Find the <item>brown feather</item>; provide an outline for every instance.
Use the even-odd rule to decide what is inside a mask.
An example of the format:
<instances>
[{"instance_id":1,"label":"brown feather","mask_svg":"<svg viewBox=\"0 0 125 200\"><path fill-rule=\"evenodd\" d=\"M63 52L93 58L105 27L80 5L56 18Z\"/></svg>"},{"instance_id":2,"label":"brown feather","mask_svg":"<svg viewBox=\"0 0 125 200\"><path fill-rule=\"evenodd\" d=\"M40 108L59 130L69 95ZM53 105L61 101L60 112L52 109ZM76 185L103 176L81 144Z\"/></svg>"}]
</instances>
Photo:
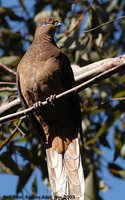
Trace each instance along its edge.
<instances>
[{"instance_id":1,"label":"brown feather","mask_svg":"<svg viewBox=\"0 0 125 200\"><path fill-rule=\"evenodd\" d=\"M34 114L32 114L32 120L35 116L35 123L33 119L32 122L36 128L37 132L41 138L41 139L45 138L43 142L45 144L48 161L48 168L50 181L53 192L53 195L59 195L63 196L66 194L73 194L82 199L84 199L84 178L82 169L81 160L78 142L78 132L80 127L81 121L80 107L79 104L78 95L75 95L69 98L66 98L55 103L55 106L48 105L45 109L41 109ZM18 79L19 93L21 94L23 102L28 106L33 106L34 103L38 101L43 101L51 95L55 94L59 94L75 86L75 82L68 58L62 53L55 43L53 38L56 28L57 20L52 17L41 20L36 30L35 37L31 45L19 64L18 69ZM40 131L40 126L44 131L44 133Z\"/></svg>"}]
</instances>

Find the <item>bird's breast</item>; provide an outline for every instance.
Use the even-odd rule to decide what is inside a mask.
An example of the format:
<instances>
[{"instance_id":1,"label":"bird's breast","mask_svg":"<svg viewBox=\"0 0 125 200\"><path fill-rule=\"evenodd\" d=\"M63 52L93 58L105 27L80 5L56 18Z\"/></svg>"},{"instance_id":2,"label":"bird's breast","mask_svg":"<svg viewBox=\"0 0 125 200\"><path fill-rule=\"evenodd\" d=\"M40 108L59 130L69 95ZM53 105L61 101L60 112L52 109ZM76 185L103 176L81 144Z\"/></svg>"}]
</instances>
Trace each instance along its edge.
<instances>
[{"instance_id":1,"label":"bird's breast","mask_svg":"<svg viewBox=\"0 0 125 200\"><path fill-rule=\"evenodd\" d=\"M31 95L34 99L34 102L41 100L42 101L46 99L49 95L54 94L55 94L55 90L57 95L58 94L60 93L64 90L63 87L62 82L59 75L59 70L58 60L55 58L51 57L45 61L37 60L37 62L33 62L29 64L27 64L27 66L23 68L23 71L22 76L20 72L21 80L19 81L23 82L20 84L23 85L23 91L22 91L24 95L27 99L31 99ZM24 72L25 70L25 74Z\"/></svg>"},{"instance_id":2,"label":"bird's breast","mask_svg":"<svg viewBox=\"0 0 125 200\"><path fill-rule=\"evenodd\" d=\"M44 84L45 82L45 84L50 80L52 80L54 75L59 69L59 67L58 67L56 59L52 58L48 59L47 61L41 62L36 63L38 64L36 68L36 72L35 74L36 78L35 76L37 82L40 82L40 84Z\"/></svg>"}]
</instances>

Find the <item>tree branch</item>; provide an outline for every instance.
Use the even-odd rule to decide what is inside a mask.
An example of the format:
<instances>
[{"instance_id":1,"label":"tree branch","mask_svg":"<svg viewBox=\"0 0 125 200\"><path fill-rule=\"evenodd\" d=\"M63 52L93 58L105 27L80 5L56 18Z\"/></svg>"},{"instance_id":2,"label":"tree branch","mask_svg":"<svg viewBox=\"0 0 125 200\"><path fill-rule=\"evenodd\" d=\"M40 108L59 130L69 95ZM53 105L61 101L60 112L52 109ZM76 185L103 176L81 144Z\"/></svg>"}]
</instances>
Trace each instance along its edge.
<instances>
[{"instance_id":1,"label":"tree branch","mask_svg":"<svg viewBox=\"0 0 125 200\"><path fill-rule=\"evenodd\" d=\"M76 30L80 25L85 15L85 13L82 13L78 18L73 27L69 30L65 32L66 37L67 36ZM87 10L88 10L88 9L87 8ZM87 11L86 10L86 12L87 12Z\"/></svg>"},{"instance_id":2,"label":"tree branch","mask_svg":"<svg viewBox=\"0 0 125 200\"><path fill-rule=\"evenodd\" d=\"M117 65L121 65L122 63L124 66L125 60L125 55L121 55L121 56L114 58L109 58L99 61L96 62L83 67L79 67L78 65L72 65L72 67L74 74L76 82L76 86L77 85L83 82L84 82L89 80L93 77L97 78L96 77L96 76L104 72L109 69L114 69L114 72L112 73L118 73L115 70ZM5 104L0 107L0 116L6 115L17 110L21 105L19 98L17 98L17 99L9 103ZM124 67L123 68L124 70Z\"/></svg>"},{"instance_id":3,"label":"tree branch","mask_svg":"<svg viewBox=\"0 0 125 200\"><path fill-rule=\"evenodd\" d=\"M0 146L0 150L2 150L5 145L6 147L6 143L7 145L15 135L15 133L16 135L18 130L19 132L22 136L25 136L25 134L21 131L19 127L22 121L22 120L21 118L16 126L15 124L15 127L12 132L9 136L9 137L5 139L5 140Z\"/></svg>"},{"instance_id":4,"label":"tree branch","mask_svg":"<svg viewBox=\"0 0 125 200\"><path fill-rule=\"evenodd\" d=\"M101 70L100 72L101 74L95 75L97 76L91 78L90 80L86 81L83 83L75 87L60 94L56 96L56 100L60 100L60 99L68 97L82 90L87 88L88 87L92 86L94 84L98 83L98 82L110 77L112 75L119 72L124 69L125 69L125 63L120 65L119 65L109 69L109 67L105 66L105 71L104 71L101 73ZM11 114L7 116L5 116L0 118L0 123L3 123L9 120L13 120L13 119L21 117L25 115L27 115L38 110L39 110L39 108L35 108L34 106L31 107L26 109L18 112L16 113ZM47 105L49 103L46 101L44 101L41 103L41 107L43 107Z\"/></svg>"},{"instance_id":5,"label":"tree branch","mask_svg":"<svg viewBox=\"0 0 125 200\"><path fill-rule=\"evenodd\" d=\"M1 63L0 62L0 67L7 71L8 72L14 75L15 76L16 76L16 72L11 69L5 65Z\"/></svg>"},{"instance_id":6,"label":"tree branch","mask_svg":"<svg viewBox=\"0 0 125 200\"><path fill-rule=\"evenodd\" d=\"M17 110L17 109L21 107L21 104L19 98L16 99L9 103L4 103L4 105L0 106L0 116L6 115Z\"/></svg>"},{"instance_id":7,"label":"tree branch","mask_svg":"<svg viewBox=\"0 0 125 200\"><path fill-rule=\"evenodd\" d=\"M90 79L90 78L94 77L99 74L109 69L113 68L118 65L124 64L125 62L125 55L121 55L121 56L114 58L110 58L99 61L96 62L83 67L79 67L78 65L72 65L72 67L74 74L76 83L78 84Z\"/></svg>"},{"instance_id":8,"label":"tree branch","mask_svg":"<svg viewBox=\"0 0 125 200\"><path fill-rule=\"evenodd\" d=\"M16 86L16 83L14 82L10 82L4 81L2 82L1 80L0 85L5 86L3 85L7 85Z\"/></svg>"},{"instance_id":9,"label":"tree branch","mask_svg":"<svg viewBox=\"0 0 125 200\"><path fill-rule=\"evenodd\" d=\"M12 92L16 92L17 90L17 88L5 87L0 87L0 92L4 92L7 91Z\"/></svg>"}]
</instances>

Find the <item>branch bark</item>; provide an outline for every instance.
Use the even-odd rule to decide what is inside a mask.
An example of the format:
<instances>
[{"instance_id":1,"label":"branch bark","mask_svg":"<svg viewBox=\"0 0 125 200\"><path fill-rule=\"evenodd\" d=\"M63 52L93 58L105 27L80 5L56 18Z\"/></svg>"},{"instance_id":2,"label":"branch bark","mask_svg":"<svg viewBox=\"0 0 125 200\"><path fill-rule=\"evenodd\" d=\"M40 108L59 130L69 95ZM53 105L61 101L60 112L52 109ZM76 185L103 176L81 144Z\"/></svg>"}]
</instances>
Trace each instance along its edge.
<instances>
[{"instance_id":1,"label":"branch bark","mask_svg":"<svg viewBox=\"0 0 125 200\"><path fill-rule=\"evenodd\" d=\"M0 92L4 92L7 91L12 92L16 92L17 90L17 88L7 87L0 87Z\"/></svg>"},{"instance_id":2,"label":"branch bark","mask_svg":"<svg viewBox=\"0 0 125 200\"><path fill-rule=\"evenodd\" d=\"M96 62L83 67L79 67L78 65L72 65L72 68L74 73L76 84L76 85L80 84L80 89L73 88L75 89L73 90L77 90L77 92L88 87L89 87L95 83L109 77L114 74L124 69L125 61L125 55L121 55L121 56L114 58L109 58L99 61ZM21 106L19 98L17 98L17 99L11 102L0 107L0 116L6 115L17 110ZM0 123L7 122L5 121L11 120L15 118L23 116L29 113L22 111L18 112L18 113L0 118ZM31 112L35 111L33 108L33 111L30 107L31 110L27 112ZM65 93L63 93L64 96L67 95L67 90L65 95ZM63 97L59 97L60 98L62 98ZM57 100L58 98L57 96ZM11 117L12 115L12 119Z\"/></svg>"},{"instance_id":3,"label":"branch bark","mask_svg":"<svg viewBox=\"0 0 125 200\"><path fill-rule=\"evenodd\" d=\"M9 82L5 81L7 82L0 82L0 85L4 86L8 85L12 86L16 86L16 83L14 82Z\"/></svg>"},{"instance_id":4,"label":"branch bark","mask_svg":"<svg viewBox=\"0 0 125 200\"><path fill-rule=\"evenodd\" d=\"M110 70L108 65L105 65L105 67L103 67L102 72L100 70L100 74L96 75L96 76L91 78L87 81L86 81L79 85L58 95L57 96L56 98L57 100L68 97L74 94L75 93L80 91L86 88L91 86L96 83L98 83L98 82L103 80L104 79L108 78L112 75L121 71L124 69L125 69L125 63L120 65L114 67L113 68L111 64L110 66ZM39 110L39 108L35 108L34 106L29 108L13 114L7 115L9 116L1 117L0 119L0 123L4 123L9 120L13 120L13 119L21 117L25 115L27 115L38 110ZM41 104L41 107L45 106L49 103L47 101L43 101Z\"/></svg>"},{"instance_id":5,"label":"branch bark","mask_svg":"<svg viewBox=\"0 0 125 200\"><path fill-rule=\"evenodd\" d=\"M79 67L78 65L72 65L72 67L74 74L76 83L78 84L90 79L90 78L94 77L99 74L109 69L113 68L118 65L120 65L125 63L125 55L120 55L119 57L113 58L109 58L99 61L96 62L83 67Z\"/></svg>"},{"instance_id":6,"label":"branch bark","mask_svg":"<svg viewBox=\"0 0 125 200\"><path fill-rule=\"evenodd\" d=\"M0 68L2 68L6 71L10 73L15 76L16 76L16 72L11 69L5 65L1 63L0 64Z\"/></svg>"},{"instance_id":7,"label":"branch bark","mask_svg":"<svg viewBox=\"0 0 125 200\"><path fill-rule=\"evenodd\" d=\"M6 115L15 111L22 106L21 105L19 98L16 99L9 103L3 104L5 105L0 106L0 117L4 115Z\"/></svg>"}]
</instances>

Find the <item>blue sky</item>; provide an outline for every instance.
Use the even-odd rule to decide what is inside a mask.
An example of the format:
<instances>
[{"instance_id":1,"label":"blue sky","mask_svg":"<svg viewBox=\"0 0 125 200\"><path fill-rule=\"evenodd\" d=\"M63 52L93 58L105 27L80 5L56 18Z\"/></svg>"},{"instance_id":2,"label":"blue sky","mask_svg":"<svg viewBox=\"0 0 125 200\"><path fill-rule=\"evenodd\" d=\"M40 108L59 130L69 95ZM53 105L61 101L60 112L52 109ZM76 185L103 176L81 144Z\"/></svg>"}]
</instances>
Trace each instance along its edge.
<instances>
[{"instance_id":1,"label":"blue sky","mask_svg":"<svg viewBox=\"0 0 125 200\"><path fill-rule=\"evenodd\" d=\"M0 174L0 197L2 197L4 195L15 195L16 193L16 186L18 182L18 176L11 175L5 174ZM30 195L28 196L33 195L28 191L31 191L31 183L33 182L35 175L37 178L38 187L38 191L37 195L46 195L50 194L50 191L42 181L41 178L41 174L39 170L39 169L36 168L36 169L30 178L28 184L27 182L26 187L24 191L23 190L23 195Z\"/></svg>"},{"instance_id":2,"label":"blue sky","mask_svg":"<svg viewBox=\"0 0 125 200\"><path fill-rule=\"evenodd\" d=\"M105 183L110 187L108 191L106 192L102 192L100 193L104 200L120 200L124 200L125 194L125 181L124 181L113 176L108 172L107 167L102 158L102 169L101 176L102 176ZM15 195L16 193L16 186L18 182L18 177L16 176L5 174L0 174L0 197L4 195ZM50 191L42 181L41 178L41 174L39 170L39 169L36 168L36 169L30 178L28 183L26 185L26 189L22 192L24 192L23 195L32 195L28 192L31 191L31 184L34 179L35 176L37 176L38 190L37 196L38 195L46 195L50 194ZM108 149L104 147L102 147L102 149L104 153L103 158L107 160L108 161L113 162L114 148L112 144L113 136L113 132L112 129L110 133L108 136L108 140L110 141L111 149ZM124 167L125 165L125 161L121 159L118 158L118 160L116 160L116 164L119 163L120 163L120 165ZM6 146L4 149L5 152L6 148ZM120 199L119 198L120 195Z\"/></svg>"},{"instance_id":3,"label":"blue sky","mask_svg":"<svg viewBox=\"0 0 125 200\"><path fill-rule=\"evenodd\" d=\"M101 160L102 168L102 172L101 174L104 181L109 187L109 190L106 192L101 192L101 196L105 199L103 200L124 200L125 198L125 180L123 180L119 178L117 178L111 175L107 169L107 166L106 166L104 161L102 160L107 160L109 162L113 162L114 154L113 137L114 137L113 130L112 128L110 131L110 134L108 134L108 140L111 147L111 149L105 148L107 147L102 147L103 153L104 153L103 158L105 158ZM119 158L113 163L118 164L120 164L121 167L125 168L125 160Z\"/></svg>"}]
</instances>

